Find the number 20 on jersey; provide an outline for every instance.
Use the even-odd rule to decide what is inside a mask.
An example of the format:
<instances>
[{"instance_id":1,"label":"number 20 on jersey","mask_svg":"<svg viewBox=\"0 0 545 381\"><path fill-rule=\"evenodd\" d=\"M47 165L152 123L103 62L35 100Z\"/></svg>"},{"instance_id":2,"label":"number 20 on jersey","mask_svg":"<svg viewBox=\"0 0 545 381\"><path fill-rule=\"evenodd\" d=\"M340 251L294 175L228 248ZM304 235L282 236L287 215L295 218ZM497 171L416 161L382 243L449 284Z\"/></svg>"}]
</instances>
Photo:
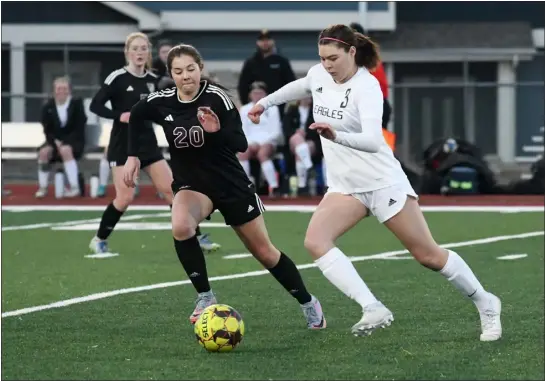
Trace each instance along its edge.
<instances>
[{"instance_id":1,"label":"number 20 on jersey","mask_svg":"<svg viewBox=\"0 0 545 381\"><path fill-rule=\"evenodd\" d=\"M190 146L190 145L196 148L202 147L204 144L204 132L201 126L193 126L187 130L185 127L177 127L173 130L174 138L174 144L176 148L186 148Z\"/></svg>"}]
</instances>

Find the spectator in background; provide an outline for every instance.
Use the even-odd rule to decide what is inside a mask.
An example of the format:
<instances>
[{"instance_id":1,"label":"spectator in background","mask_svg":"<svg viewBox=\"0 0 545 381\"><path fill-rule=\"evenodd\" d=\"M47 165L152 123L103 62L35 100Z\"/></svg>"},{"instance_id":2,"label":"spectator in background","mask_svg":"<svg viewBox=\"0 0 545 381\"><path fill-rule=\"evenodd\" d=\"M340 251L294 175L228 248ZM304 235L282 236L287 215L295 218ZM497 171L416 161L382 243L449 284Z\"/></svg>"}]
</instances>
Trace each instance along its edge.
<instances>
[{"instance_id":1,"label":"spectator in background","mask_svg":"<svg viewBox=\"0 0 545 381\"><path fill-rule=\"evenodd\" d=\"M274 40L269 31L265 30L260 32L257 41L257 50L254 55L245 61L239 78L238 87L239 98L242 104L247 104L249 101L250 85L257 81L261 81L265 83L269 92L271 93L296 79L288 59L282 56L277 53ZM283 115L283 105L279 106L280 115Z\"/></svg>"},{"instance_id":2,"label":"spectator in background","mask_svg":"<svg viewBox=\"0 0 545 381\"><path fill-rule=\"evenodd\" d=\"M261 117L259 124L255 124L250 121L248 117L248 112L256 103L267 95L267 86L262 82L255 82L251 85L249 97L250 102L242 106L240 112L243 130L248 142L248 149L244 152L237 155L239 160L249 178L250 176L250 159L257 158L261 164L261 169L266 180L269 186L271 195L277 195L279 184L276 170L272 161L272 157L276 150L277 146L283 143L283 138L280 113L277 106L269 108Z\"/></svg>"},{"instance_id":3,"label":"spectator in background","mask_svg":"<svg viewBox=\"0 0 545 381\"><path fill-rule=\"evenodd\" d=\"M175 86L174 81L170 77L168 73L166 65L168 53L173 46L174 46L170 40L160 40L158 43L158 56L153 59L152 64L152 71L159 77L158 84L158 90L162 90L169 87Z\"/></svg>"},{"instance_id":4,"label":"spectator in background","mask_svg":"<svg viewBox=\"0 0 545 381\"><path fill-rule=\"evenodd\" d=\"M39 188L35 195L38 199L45 197L47 193L51 163L55 161L62 161L70 188L63 196L68 197L78 197L81 193L79 183L78 166L77 162L81 157L84 151L85 129L87 118L82 99L72 97L69 79L65 77L55 78L53 85L54 93L53 97L47 100L42 109L41 122L43 126L46 142L39 148L38 159L38 172Z\"/></svg>"},{"instance_id":5,"label":"spectator in background","mask_svg":"<svg viewBox=\"0 0 545 381\"><path fill-rule=\"evenodd\" d=\"M389 92L388 82L384 67L382 62L379 62L376 68L370 73L376 77L379 82L383 95L384 101L383 106L383 110L382 125L383 129L387 129L387 126L390 120L391 114L391 106L388 100ZM357 23L351 23L350 27L357 32L366 35L365 31L361 24Z\"/></svg>"},{"instance_id":6,"label":"spectator in background","mask_svg":"<svg viewBox=\"0 0 545 381\"><path fill-rule=\"evenodd\" d=\"M287 105L283 121L283 126L285 139L289 142L289 152L286 156L287 162L287 167L290 174L296 172L298 180L298 190L297 195L304 196L309 194L309 190L307 182L307 178L308 170L321 159L322 155L320 137L316 131L308 128L314 122L312 104L312 98L308 97L296 102ZM292 169L295 165L295 171Z\"/></svg>"}]
</instances>

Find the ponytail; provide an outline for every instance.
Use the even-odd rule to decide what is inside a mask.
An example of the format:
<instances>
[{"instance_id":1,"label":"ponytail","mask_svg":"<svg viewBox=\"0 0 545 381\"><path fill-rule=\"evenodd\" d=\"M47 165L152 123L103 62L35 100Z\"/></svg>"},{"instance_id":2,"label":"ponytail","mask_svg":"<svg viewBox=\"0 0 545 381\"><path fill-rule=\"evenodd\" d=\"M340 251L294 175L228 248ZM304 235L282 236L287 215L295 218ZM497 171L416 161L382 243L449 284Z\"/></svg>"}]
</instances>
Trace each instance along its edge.
<instances>
[{"instance_id":1,"label":"ponytail","mask_svg":"<svg viewBox=\"0 0 545 381\"><path fill-rule=\"evenodd\" d=\"M355 62L358 67L364 67L370 71L374 70L378 65L380 61L379 49L378 44L365 35L355 32L356 43L356 47Z\"/></svg>"}]
</instances>

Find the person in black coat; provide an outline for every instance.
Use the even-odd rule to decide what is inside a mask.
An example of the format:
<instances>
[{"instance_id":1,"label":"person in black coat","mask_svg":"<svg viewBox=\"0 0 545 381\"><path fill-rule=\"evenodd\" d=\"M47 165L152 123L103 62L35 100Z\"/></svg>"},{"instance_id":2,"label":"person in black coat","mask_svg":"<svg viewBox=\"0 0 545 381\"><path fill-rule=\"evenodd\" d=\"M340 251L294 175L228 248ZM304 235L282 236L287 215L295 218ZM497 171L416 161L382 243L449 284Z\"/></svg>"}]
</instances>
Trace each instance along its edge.
<instances>
[{"instance_id":1,"label":"person in black coat","mask_svg":"<svg viewBox=\"0 0 545 381\"><path fill-rule=\"evenodd\" d=\"M277 53L274 40L268 30L262 30L258 36L257 45L257 50L254 55L249 58L245 61L239 78L238 87L238 93L241 104L245 104L249 103L249 95L252 83L257 82L264 82L270 94L287 84L295 80L295 75L288 59ZM284 105L279 105L280 114L283 115Z\"/></svg>"},{"instance_id":2,"label":"person in black coat","mask_svg":"<svg viewBox=\"0 0 545 381\"><path fill-rule=\"evenodd\" d=\"M308 170L320 161L323 155L321 146L320 137L316 131L308 128L314 122L312 108L312 98L309 97L288 105L283 120L283 129L285 140L289 142L286 154L286 166L290 174L296 173L298 178L298 195L307 195L308 191L307 176Z\"/></svg>"},{"instance_id":3,"label":"person in black coat","mask_svg":"<svg viewBox=\"0 0 545 381\"><path fill-rule=\"evenodd\" d=\"M54 80L54 96L46 101L42 109L41 121L46 141L38 148L38 171L39 189L34 196L41 198L47 195L50 167L53 162L62 161L70 188L63 196L68 197L80 196L78 168L77 160L83 155L85 142L85 129L87 118L82 99L72 97L69 79L65 77L61 77Z\"/></svg>"}]
</instances>

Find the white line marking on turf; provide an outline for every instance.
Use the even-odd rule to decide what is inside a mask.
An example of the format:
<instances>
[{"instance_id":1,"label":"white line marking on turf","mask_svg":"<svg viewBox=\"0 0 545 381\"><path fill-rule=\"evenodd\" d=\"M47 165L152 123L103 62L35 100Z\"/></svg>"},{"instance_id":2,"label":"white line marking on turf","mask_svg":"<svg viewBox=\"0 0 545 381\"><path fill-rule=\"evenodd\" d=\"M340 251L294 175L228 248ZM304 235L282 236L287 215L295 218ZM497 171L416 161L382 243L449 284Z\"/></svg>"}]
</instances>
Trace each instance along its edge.
<instances>
[{"instance_id":1,"label":"white line marking on turf","mask_svg":"<svg viewBox=\"0 0 545 381\"><path fill-rule=\"evenodd\" d=\"M10 226L2 227L2 231L27 230L43 228L51 228L64 227L81 224L92 223L100 223L101 218L94 218L92 219L78 220L74 220L62 222L52 222L40 223L36 224L24 225ZM142 219L147 218L153 218L170 216L170 213L155 213L153 214L143 214L131 215L122 217L122 221L126 221ZM95 230L99 227L96 224L96 228Z\"/></svg>"},{"instance_id":2,"label":"white line marking on turf","mask_svg":"<svg viewBox=\"0 0 545 381\"><path fill-rule=\"evenodd\" d=\"M142 230L146 231L157 230L172 230L171 222L134 222L130 223L124 222L120 222L115 225L115 231L127 231ZM51 227L52 230L73 231L96 231L99 226L98 222L74 225L64 226L55 226ZM212 222L204 222L198 225L204 228L226 228L230 227L224 223Z\"/></svg>"},{"instance_id":3,"label":"white line marking on turf","mask_svg":"<svg viewBox=\"0 0 545 381\"><path fill-rule=\"evenodd\" d=\"M514 260L524 258L528 256L528 254L510 254L512 255L508 255L497 257L497 259L502 260Z\"/></svg>"},{"instance_id":4,"label":"white line marking on turf","mask_svg":"<svg viewBox=\"0 0 545 381\"><path fill-rule=\"evenodd\" d=\"M425 212L510 212L514 213L529 212L545 212L545 206L475 206L451 205L449 206L422 206L421 209ZM50 211L103 211L106 206L94 205L46 205L24 206L7 206L2 206L2 210L7 211L19 212ZM315 211L317 205L289 205L265 204L267 211L276 212L298 212L309 213ZM135 205L130 207L130 211L168 211L169 207L165 205Z\"/></svg>"},{"instance_id":5,"label":"white line marking on turf","mask_svg":"<svg viewBox=\"0 0 545 381\"><path fill-rule=\"evenodd\" d=\"M97 259L101 259L114 257L119 256L119 253L115 253L105 252L106 253L101 253L85 255L84 257L86 258Z\"/></svg>"},{"instance_id":6,"label":"white line marking on turf","mask_svg":"<svg viewBox=\"0 0 545 381\"><path fill-rule=\"evenodd\" d=\"M180 281L168 282L137 287L121 289L93 294L55 302L49 304L36 306L5 312L1 316L2 318L27 314L50 309L65 307L72 305L103 299L119 295L177 286L191 283L190 279ZM529 238L544 235L543 230L519 234L490 237L481 239L444 244L440 247L447 248L451 248L468 246L486 244L508 240ZM375 259L382 259L403 254L408 254L408 250L399 250L364 256L350 257L351 261L356 262ZM211 277L209 281L219 281L259 276L269 274L268 270L257 271L227 275ZM306 264L296 266L299 270L316 267L315 263Z\"/></svg>"},{"instance_id":7,"label":"white line marking on turf","mask_svg":"<svg viewBox=\"0 0 545 381\"><path fill-rule=\"evenodd\" d=\"M224 259L235 259L251 257L254 256L250 253L242 253L238 254L232 254L223 256Z\"/></svg>"}]
</instances>

